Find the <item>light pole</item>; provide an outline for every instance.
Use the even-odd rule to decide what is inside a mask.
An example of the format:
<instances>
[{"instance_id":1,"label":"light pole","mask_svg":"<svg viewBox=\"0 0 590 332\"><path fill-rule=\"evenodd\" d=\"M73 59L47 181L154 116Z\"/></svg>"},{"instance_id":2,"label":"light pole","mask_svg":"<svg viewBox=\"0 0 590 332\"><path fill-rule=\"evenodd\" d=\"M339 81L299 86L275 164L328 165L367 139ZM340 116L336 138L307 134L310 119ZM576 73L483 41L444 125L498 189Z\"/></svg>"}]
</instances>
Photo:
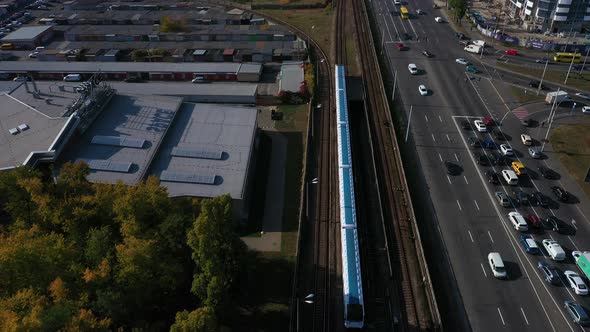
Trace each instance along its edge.
<instances>
[{"instance_id":1,"label":"light pole","mask_svg":"<svg viewBox=\"0 0 590 332\"><path fill-rule=\"evenodd\" d=\"M549 124L547 131L542 144L541 151L542 152L544 151L544 147L547 141L548 136L557 110L559 106L564 100L557 102L557 94L555 99L548 118ZM558 93L560 91L559 87L558 89Z\"/></svg>"},{"instance_id":2,"label":"light pole","mask_svg":"<svg viewBox=\"0 0 590 332\"><path fill-rule=\"evenodd\" d=\"M411 119L413 107L413 105L411 105L409 116L407 129L405 137L405 142L407 143L408 136L409 134Z\"/></svg>"},{"instance_id":3,"label":"light pole","mask_svg":"<svg viewBox=\"0 0 590 332\"><path fill-rule=\"evenodd\" d=\"M566 75L566 77L564 81L564 84L567 84L567 81L572 67L574 62L575 56L574 56L577 51L577 49L575 49L574 54L573 56L572 54L572 59Z\"/></svg>"},{"instance_id":4,"label":"light pole","mask_svg":"<svg viewBox=\"0 0 590 332\"><path fill-rule=\"evenodd\" d=\"M303 302L307 304L313 304L314 302L314 295L315 294L311 293L304 298ZM297 319L296 317L297 325L297 332L300 330L299 327L299 320L300 322L299 315L299 308L300 300L301 299L297 298L297 310L296 308L297 314Z\"/></svg>"},{"instance_id":5,"label":"light pole","mask_svg":"<svg viewBox=\"0 0 590 332\"><path fill-rule=\"evenodd\" d=\"M546 71L549 59L547 57L546 61L542 75L539 85L537 89L537 97L540 93L540 92L544 78Z\"/></svg>"},{"instance_id":6,"label":"light pole","mask_svg":"<svg viewBox=\"0 0 590 332\"><path fill-rule=\"evenodd\" d=\"M397 69L394 69L394 81L392 95L392 102L393 102L395 97L395 93L397 77Z\"/></svg>"},{"instance_id":7,"label":"light pole","mask_svg":"<svg viewBox=\"0 0 590 332\"><path fill-rule=\"evenodd\" d=\"M582 70L583 71L586 64L586 63L588 56L589 52L590 54L590 47L589 45L586 53L586 56L585 56L583 64L580 70L580 75L582 74Z\"/></svg>"}]
</instances>

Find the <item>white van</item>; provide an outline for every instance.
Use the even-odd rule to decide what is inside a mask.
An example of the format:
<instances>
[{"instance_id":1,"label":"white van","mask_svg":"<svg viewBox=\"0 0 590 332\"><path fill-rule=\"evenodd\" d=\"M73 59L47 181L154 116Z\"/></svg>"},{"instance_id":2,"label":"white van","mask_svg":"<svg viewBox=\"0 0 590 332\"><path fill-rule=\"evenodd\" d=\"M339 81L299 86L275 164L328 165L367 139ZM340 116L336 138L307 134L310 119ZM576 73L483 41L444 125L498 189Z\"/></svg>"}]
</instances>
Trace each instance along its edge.
<instances>
[{"instance_id":1,"label":"white van","mask_svg":"<svg viewBox=\"0 0 590 332\"><path fill-rule=\"evenodd\" d=\"M521 140L523 144L528 146L532 145L532 139L530 135L525 134L521 134Z\"/></svg>"},{"instance_id":2,"label":"white van","mask_svg":"<svg viewBox=\"0 0 590 332\"><path fill-rule=\"evenodd\" d=\"M518 212L509 212L508 217L512 224L515 230L519 231L524 232L528 231L528 225L525 220L523 216Z\"/></svg>"},{"instance_id":3,"label":"white van","mask_svg":"<svg viewBox=\"0 0 590 332\"><path fill-rule=\"evenodd\" d=\"M566 256L564 251L557 241L551 240L553 239L543 239L542 243L547 252L552 259L556 261L561 261L565 260Z\"/></svg>"},{"instance_id":4,"label":"white van","mask_svg":"<svg viewBox=\"0 0 590 332\"><path fill-rule=\"evenodd\" d=\"M507 184L510 185L517 185L518 183L518 177L514 171L512 170L502 170L502 176Z\"/></svg>"},{"instance_id":5,"label":"white van","mask_svg":"<svg viewBox=\"0 0 590 332\"><path fill-rule=\"evenodd\" d=\"M78 82L82 80L82 76L79 74L67 74L63 79L63 81L70 82Z\"/></svg>"},{"instance_id":6,"label":"white van","mask_svg":"<svg viewBox=\"0 0 590 332\"><path fill-rule=\"evenodd\" d=\"M507 278L507 272L504 265L503 261L499 253L495 252L490 252L488 255L488 261L491 269L495 278L503 279Z\"/></svg>"}]
</instances>

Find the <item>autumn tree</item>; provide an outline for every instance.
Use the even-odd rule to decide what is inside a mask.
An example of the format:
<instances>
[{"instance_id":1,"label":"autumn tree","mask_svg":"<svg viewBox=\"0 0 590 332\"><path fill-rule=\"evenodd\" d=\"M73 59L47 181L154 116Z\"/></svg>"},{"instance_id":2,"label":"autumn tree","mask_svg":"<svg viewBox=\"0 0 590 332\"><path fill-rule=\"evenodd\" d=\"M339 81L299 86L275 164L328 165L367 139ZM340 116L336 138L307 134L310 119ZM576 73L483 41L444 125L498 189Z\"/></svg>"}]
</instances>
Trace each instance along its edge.
<instances>
[{"instance_id":1,"label":"autumn tree","mask_svg":"<svg viewBox=\"0 0 590 332\"><path fill-rule=\"evenodd\" d=\"M176 314L175 323L170 328L170 332L191 332L195 331L204 332L215 332L219 331L219 325L214 312L210 307L202 307L190 312L185 310Z\"/></svg>"},{"instance_id":2,"label":"autumn tree","mask_svg":"<svg viewBox=\"0 0 590 332\"><path fill-rule=\"evenodd\" d=\"M246 250L245 244L241 240L235 230L235 225L232 219L231 198L228 194L211 199L203 201L201 205L201 213L195 222L193 227L188 234L188 243L192 250L192 257L196 265L196 269L193 278L192 292L200 298L206 306L211 307L214 311L227 309L233 285L241 267L241 262Z\"/></svg>"}]
</instances>

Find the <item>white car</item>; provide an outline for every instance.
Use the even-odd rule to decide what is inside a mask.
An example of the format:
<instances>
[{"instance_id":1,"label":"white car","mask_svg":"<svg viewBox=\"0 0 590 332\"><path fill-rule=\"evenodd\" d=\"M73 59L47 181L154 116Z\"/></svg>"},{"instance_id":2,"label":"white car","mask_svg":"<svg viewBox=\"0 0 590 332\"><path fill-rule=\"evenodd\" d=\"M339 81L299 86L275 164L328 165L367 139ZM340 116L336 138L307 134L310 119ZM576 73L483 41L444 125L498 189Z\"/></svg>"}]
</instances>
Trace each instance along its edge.
<instances>
[{"instance_id":1,"label":"white car","mask_svg":"<svg viewBox=\"0 0 590 332\"><path fill-rule=\"evenodd\" d=\"M39 53L38 51L35 51L31 53L27 56L30 58L37 58Z\"/></svg>"},{"instance_id":2,"label":"white car","mask_svg":"<svg viewBox=\"0 0 590 332\"><path fill-rule=\"evenodd\" d=\"M426 96L428 93L428 91L425 85L420 85L419 87L419 91L422 96Z\"/></svg>"},{"instance_id":3,"label":"white car","mask_svg":"<svg viewBox=\"0 0 590 332\"><path fill-rule=\"evenodd\" d=\"M509 212L508 217L512 224L515 230L519 231L524 232L528 231L528 225L525 220L523 216L518 212Z\"/></svg>"},{"instance_id":4,"label":"white car","mask_svg":"<svg viewBox=\"0 0 590 332\"><path fill-rule=\"evenodd\" d=\"M435 17L435 21L438 23L442 23L443 21L444 20L440 17Z\"/></svg>"},{"instance_id":5,"label":"white car","mask_svg":"<svg viewBox=\"0 0 590 332\"><path fill-rule=\"evenodd\" d=\"M394 4L397 5L401 5L401 1L399 0L394 0Z\"/></svg>"},{"instance_id":6,"label":"white car","mask_svg":"<svg viewBox=\"0 0 590 332\"><path fill-rule=\"evenodd\" d=\"M463 65L467 65L470 63L465 59L461 58L457 58L456 61L456 63Z\"/></svg>"},{"instance_id":7,"label":"white car","mask_svg":"<svg viewBox=\"0 0 590 332\"><path fill-rule=\"evenodd\" d=\"M521 134L521 140L523 144L528 146L532 145L532 139L530 135L525 134Z\"/></svg>"},{"instance_id":8,"label":"white car","mask_svg":"<svg viewBox=\"0 0 590 332\"><path fill-rule=\"evenodd\" d=\"M512 156L514 154L512 148L507 144L501 144L500 146L500 150L504 156Z\"/></svg>"},{"instance_id":9,"label":"white car","mask_svg":"<svg viewBox=\"0 0 590 332\"><path fill-rule=\"evenodd\" d=\"M412 75L418 74L418 70L416 65L412 63L411 62L408 66L408 69Z\"/></svg>"},{"instance_id":10,"label":"white car","mask_svg":"<svg viewBox=\"0 0 590 332\"><path fill-rule=\"evenodd\" d=\"M476 128L479 132L487 132L487 128L483 121L481 120L476 120L475 119L474 124Z\"/></svg>"},{"instance_id":11,"label":"white car","mask_svg":"<svg viewBox=\"0 0 590 332\"><path fill-rule=\"evenodd\" d=\"M582 278L576 273L574 271L568 270L563 273L564 274L569 283L571 287L575 292L576 294L581 295L587 295L588 293L588 289Z\"/></svg>"},{"instance_id":12,"label":"white car","mask_svg":"<svg viewBox=\"0 0 590 332\"><path fill-rule=\"evenodd\" d=\"M582 109L582 113L585 114L590 114L590 106L584 106Z\"/></svg>"}]
</instances>

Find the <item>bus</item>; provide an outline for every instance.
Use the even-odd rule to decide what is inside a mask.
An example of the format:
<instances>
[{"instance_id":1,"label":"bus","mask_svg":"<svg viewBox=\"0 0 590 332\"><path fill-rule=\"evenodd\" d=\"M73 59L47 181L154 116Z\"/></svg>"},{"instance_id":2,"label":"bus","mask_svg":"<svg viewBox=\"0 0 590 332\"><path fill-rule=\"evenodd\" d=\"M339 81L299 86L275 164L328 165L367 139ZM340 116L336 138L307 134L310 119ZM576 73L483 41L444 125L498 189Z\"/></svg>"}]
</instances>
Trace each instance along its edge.
<instances>
[{"instance_id":1,"label":"bus","mask_svg":"<svg viewBox=\"0 0 590 332\"><path fill-rule=\"evenodd\" d=\"M404 6L403 5L400 9L400 12L401 18L405 19L409 19L409 13L408 9Z\"/></svg>"},{"instance_id":2,"label":"bus","mask_svg":"<svg viewBox=\"0 0 590 332\"><path fill-rule=\"evenodd\" d=\"M572 62L572 58L574 63L579 63L581 60L581 53L571 53L559 52L555 54L553 58L555 62Z\"/></svg>"}]
</instances>

